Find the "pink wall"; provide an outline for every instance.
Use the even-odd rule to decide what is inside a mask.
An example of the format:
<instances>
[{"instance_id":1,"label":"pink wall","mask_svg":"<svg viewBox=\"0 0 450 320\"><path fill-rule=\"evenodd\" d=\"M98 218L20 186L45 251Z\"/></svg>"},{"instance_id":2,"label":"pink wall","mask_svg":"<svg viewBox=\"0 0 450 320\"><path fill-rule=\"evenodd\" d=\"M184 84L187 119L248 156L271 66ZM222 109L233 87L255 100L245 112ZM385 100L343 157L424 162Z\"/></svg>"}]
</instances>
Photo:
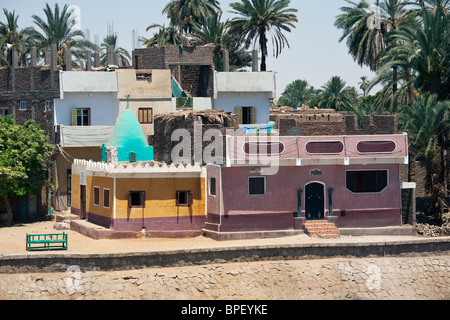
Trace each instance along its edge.
<instances>
[{"instance_id":1,"label":"pink wall","mask_svg":"<svg viewBox=\"0 0 450 320\"><path fill-rule=\"evenodd\" d=\"M297 189L305 190L305 186L312 182L320 182L325 184L325 207L328 214L328 188L333 188L333 214L340 217L341 226L371 226L394 225L401 224L401 194L399 172L399 164L386 165L314 166L297 167L293 166L280 167L277 175L271 176L266 176L266 195L248 195L248 178L259 174L250 174L251 167L242 167L222 168L223 212L225 216L288 212L297 212ZM388 170L388 186L383 192L375 194L354 194L345 187L346 170L375 170ZM317 168L322 170L322 176L312 176L310 171ZM302 209L306 208L303 193L302 202ZM208 207L215 208L208 198ZM345 215L341 217L341 210L345 210Z\"/></svg>"}]
</instances>

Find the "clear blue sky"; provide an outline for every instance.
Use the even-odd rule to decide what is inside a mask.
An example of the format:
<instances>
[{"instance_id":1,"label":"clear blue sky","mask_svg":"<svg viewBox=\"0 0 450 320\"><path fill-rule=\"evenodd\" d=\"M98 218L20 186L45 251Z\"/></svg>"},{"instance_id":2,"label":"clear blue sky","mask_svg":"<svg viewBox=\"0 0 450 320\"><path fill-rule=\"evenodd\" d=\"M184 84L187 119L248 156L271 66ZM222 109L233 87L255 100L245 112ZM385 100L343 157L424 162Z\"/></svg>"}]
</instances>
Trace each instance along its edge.
<instances>
[{"instance_id":1,"label":"clear blue sky","mask_svg":"<svg viewBox=\"0 0 450 320\"><path fill-rule=\"evenodd\" d=\"M367 69L359 67L348 53L345 43L338 42L342 32L334 27L335 16L340 13L339 8L347 4L344 0L291 0L291 7L297 8L299 21L293 32L286 34L291 45L290 49L286 48L278 59L272 57L272 46L269 42L269 55L267 63L268 70L275 70L277 74L277 92L280 96L286 85L297 79L304 79L318 89L323 85L333 76L337 75L344 79L349 85L359 88L358 84L361 76L368 76L371 80L375 75ZM90 40L94 42L94 36L99 35L100 43L107 34L107 26L113 24L114 30L118 35L120 45L131 52L132 44L132 30L136 29L139 35L147 38L152 35L152 31L146 33L145 28L151 24L156 23L168 25L168 19L162 15L162 10L169 0L75 0L57 1L61 8L65 3L79 6L81 10L81 27L83 31L88 28L90 32ZM15 10L20 17L18 21L20 29L33 25L32 18L33 14L44 17L43 9L47 1L53 9L55 0L0 0L0 8L5 8L10 11ZM223 11L223 19L232 18L228 4L237 0L219 0ZM4 14L0 11L0 21L5 21Z\"/></svg>"}]
</instances>

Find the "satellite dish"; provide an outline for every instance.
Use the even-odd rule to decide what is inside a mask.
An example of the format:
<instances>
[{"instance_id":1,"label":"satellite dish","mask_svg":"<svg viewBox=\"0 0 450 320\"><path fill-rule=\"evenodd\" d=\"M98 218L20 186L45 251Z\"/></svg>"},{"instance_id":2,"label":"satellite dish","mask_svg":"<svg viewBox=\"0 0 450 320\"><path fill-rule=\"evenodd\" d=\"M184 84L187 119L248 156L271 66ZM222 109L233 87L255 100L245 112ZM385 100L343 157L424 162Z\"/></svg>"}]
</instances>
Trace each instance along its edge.
<instances>
[{"instance_id":1,"label":"satellite dish","mask_svg":"<svg viewBox=\"0 0 450 320\"><path fill-rule=\"evenodd\" d=\"M300 136L301 132L300 128L298 127L294 127L292 128L287 132L287 136Z\"/></svg>"}]
</instances>

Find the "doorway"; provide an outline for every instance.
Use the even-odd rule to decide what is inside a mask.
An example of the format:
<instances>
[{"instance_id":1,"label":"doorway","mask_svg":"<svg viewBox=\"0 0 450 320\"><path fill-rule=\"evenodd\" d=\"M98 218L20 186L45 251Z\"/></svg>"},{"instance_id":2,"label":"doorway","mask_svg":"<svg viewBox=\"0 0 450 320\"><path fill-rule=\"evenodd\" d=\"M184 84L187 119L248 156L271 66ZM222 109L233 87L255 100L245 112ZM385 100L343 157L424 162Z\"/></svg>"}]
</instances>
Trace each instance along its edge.
<instances>
[{"instance_id":1,"label":"doorway","mask_svg":"<svg viewBox=\"0 0 450 320\"><path fill-rule=\"evenodd\" d=\"M86 186L81 185L80 188L80 219L86 219Z\"/></svg>"},{"instance_id":2,"label":"doorway","mask_svg":"<svg viewBox=\"0 0 450 320\"><path fill-rule=\"evenodd\" d=\"M249 124L253 124L255 123L255 119L253 119L253 107L242 107L242 124L246 124L245 125Z\"/></svg>"},{"instance_id":3,"label":"doorway","mask_svg":"<svg viewBox=\"0 0 450 320\"><path fill-rule=\"evenodd\" d=\"M307 220L321 220L325 218L325 187L322 183L315 182L308 184L305 188L305 214Z\"/></svg>"}]
</instances>

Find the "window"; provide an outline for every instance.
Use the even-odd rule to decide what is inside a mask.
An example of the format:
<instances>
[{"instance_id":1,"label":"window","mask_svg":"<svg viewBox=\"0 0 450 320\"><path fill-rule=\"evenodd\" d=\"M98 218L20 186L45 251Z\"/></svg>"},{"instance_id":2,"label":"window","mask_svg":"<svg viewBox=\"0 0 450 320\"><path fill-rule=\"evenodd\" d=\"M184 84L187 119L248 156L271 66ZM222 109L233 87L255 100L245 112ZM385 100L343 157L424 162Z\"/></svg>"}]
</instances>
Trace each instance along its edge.
<instances>
[{"instance_id":1,"label":"window","mask_svg":"<svg viewBox=\"0 0 450 320\"><path fill-rule=\"evenodd\" d=\"M249 195L264 195L266 191L265 181L265 177L250 177L249 180Z\"/></svg>"},{"instance_id":2,"label":"window","mask_svg":"<svg viewBox=\"0 0 450 320\"><path fill-rule=\"evenodd\" d=\"M109 208L110 206L110 191L111 190L107 189L102 190L104 191L103 196L103 207L105 208Z\"/></svg>"},{"instance_id":3,"label":"window","mask_svg":"<svg viewBox=\"0 0 450 320\"><path fill-rule=\"evenodd\" d=\"M269 155L267 156L275 155L279 155L283 153L285 149L285 147L283 143L279 142L248 142L244 144L244 153L248 155Z\"/></svg>"},{"instance_id":4,"label":"window","mask_svg":"<svg viewBox=\"0 0 450 320\"><path fill-rule=\"evenodd\" d=\"M193 204L193 193L190 191L177 191L176 196L176 205L179 206L192 206Z\"/></svg>"},{"instance_id":5,"label":"window","mask_svg":"<svg viewBox=\"0 0 450 320\"><path fill-rule=\"evenodd\" d=\"M153 108L139 108L138 111L138 117L139 123L144 124L152 124L153 122Z\"/></svg>"},{"instance_id":6,"label":"window","mask_svg":"<svg viewBox=\"0 0 450 320\"><path fill-rule=\"evenodd\" d=\"M338 154L342 153L344 149L344 144L340 141L324 141L322 142L308 142L305 148L306 148L306 152L309 154Z\"/></svg>"},{"instance_id":7,"label":"window","mask_svg":"<svg viewBox=\"0 0 450 320\"><path fill-rule=\"evenodd\" d=\"M346 188L354 193L379 193L383 191L387 187L388 183L388 170L374 170L372 171L346 171Z\"/></svg>"},{"instance_id":8,"label":"window","mask_svg":"<svg viewBox=\"0 0 450 320\"><path fill-rule=\"evenodd\" d=\"M91 121L90 108L78 108L76 109L72 109L72 125L75 126L89 126L91 125Z\"/></svg>"},{"instance_id":9,"label":"window","mask_svg":"<svg viewBox=\"0 0 450 320\"><path fill-rule=\"evenodd\" d=\"M210 178L209 181L209 195L215 196L216 194L216 178Z\"/></svg>"},{"instance_id":10,"label":"window","mask_svg":"<svg viewBox=\"0 0 450 320\"><path fill-rule=\"evenodd\" d=\"M94 187L94 204L95 206L99 206L100 204L100 188L98 187Z\"/></svg>"},{"instance_id":11,"label":"window","mask_svg":"<svg viewBox=\"0 0 450 320\"><path fill-rule=\"evenodd\" d=\"M2 117L6 117L8 113L8 110L6 109L0 109L0 112Z\"/></svg>"},{"instance_id":12,"label":"window","mask_svg":"<svg viewBox=\"0 0 450 320\"><path fill-rule=\"evenodd\" d=\"M254 107L235 107L235 114L238 115L240 125L241 124L256 124L257 119L256 114L256 108Z\"/></svg>"},{"instance_id":13,"label":"window","mask_svg":"<svg viewBox=\"0 0 450 320\"><path fill-rule=\"evenodd\" d=\"M46 102L45 100L45 110L46 112L50 112L51 110L51 106L52 102L47 100Z\"/></svg>"},{"instance_id":14,"label":"window","mask_svg":"<svg viewBox=\"0 0 450 320\"><path fill-rule=\"evenodd\" d=\"M358 143L357 148L358 152L363 153L391 153L395 151L396 147L396 145L394 141L362 141Z\"/></svg>"},{"instance_id":15,"label":"window","mask_svg":"<svg viewBox=\"0 0 450 320\"><path fill-rule=\"evenodd\" d=\"M145 191L130 191L128 195L128 207L131 208L145 208Z\"/></svg>"},{"instance_id":16,"label":"window","mask_svg":"<svg viewBox=\"0 0 450 320\"><path fill-rule=\"evenodd\" d=\"M22 111L26 111L27 109L27 102L25 101L20 101L20 103L19 110Z\"/></svg>"}]
</instances>

